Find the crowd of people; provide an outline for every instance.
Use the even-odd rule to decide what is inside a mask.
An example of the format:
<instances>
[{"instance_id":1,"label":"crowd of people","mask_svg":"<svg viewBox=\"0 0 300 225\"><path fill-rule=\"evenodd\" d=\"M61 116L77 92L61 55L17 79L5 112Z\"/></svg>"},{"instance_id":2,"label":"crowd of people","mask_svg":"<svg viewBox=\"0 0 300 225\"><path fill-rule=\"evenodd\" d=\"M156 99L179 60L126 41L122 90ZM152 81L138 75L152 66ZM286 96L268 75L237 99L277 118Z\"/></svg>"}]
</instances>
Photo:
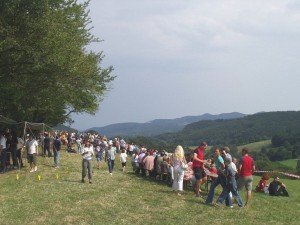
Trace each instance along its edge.
<instances>
[{"instance_id":1,"label":"crowd of people","mask_svg":"<svg viewBox=\"0 0 300 225\"><path fill-rule=\"evenodd\" d=\"M194 150L192 154L185 154L182 146L178 145L173 153L167 153L163 150L160 152L143 148L138 150L132 154L131 161L132 167L136 174L147 177L164 181L172 180L172 189L177 196L181 196L184 188L184 182L189 181L195 193L195 197L199 197L204 198L204 202L209 205L218 206L222 205L224 201L228 207L233 208L234 201L240 207L249 207L252 195L253 175L256 169L254 160L249 155L249 149L243 148L241 152L241 157L239 160L231 156L229 147L215 148L214 156L204 160L205 151L207 148L207 142L202 142L199 147ZM284 184L278 181L279 177L275 177L273 181L268 188L271 196L288 195ZM209 181L211 184L205 199L203 194L201 187ZM222 188L222 192L213 204L215 189L219 184ZM246 190L246 201L244 203L239 193L244 187Z\"/></svg>"},{"instance_id":2,"label":"crowd of people","mask_svg":"<svg viewBox=\"0 0 300 225\"><path fill-rule=\"evenodd\" d=\"M95 156L97 164L96 168L100 170L102 166L103 161L107 162L108 172L112 177L114 170L116 156L119 155L122 171L126 173L127 159L130 155L132 168L135 174L152 179L159 180L169 184L176 195L181 197L185 184L189 184L193 189L196 197L204 198L201 187L209 182L211 183L207 196L204 202L209 205L220 206L225 201L226 206L233 208L233 197L239 207L245 207L249 206L251 199L253 176L255 169L255 165L254 161L249 155L248 148L242 148L242 157L238 160L230 155L230 149L226 147L221 148L217 147L214 151L214 156L205 159L205 151L207 148L207 143L203 142L191 153L185 152L182 146L178 145L172 153L162 150L150 150L145 147L127 143L124 139L115 138L111 139L92 133L72 133L55 131L51 134L47 132L37 135L27 134L25 140L17 136L15 132L11 132L10 129L5 129L0 136L1 173L7 172L9 165L11 169L19 169L24 166L22 159L22 149L25 149L26 157L30 166L30 172L37 172L37 157L39 154L39 144L41 147L43 157L53 157L53 166L58 169L59 165L61 146L66 145L66 151L72 153L79 153L82 157L82 169L81 182L85 184L85 178L88 177L88 182L92 185L93 167L92 163ZM265 173L256 188L256 191L267 193L272 196L289 196L284 184L279 181L279 177L275 177L273 182L268 185L265 182L270 178ZM213 201L216 187L220 185L221 185L222 191L214 204ZM244 205L239 192L242 188L246 188L246 201Z\"/></svg>"}]
</instances>

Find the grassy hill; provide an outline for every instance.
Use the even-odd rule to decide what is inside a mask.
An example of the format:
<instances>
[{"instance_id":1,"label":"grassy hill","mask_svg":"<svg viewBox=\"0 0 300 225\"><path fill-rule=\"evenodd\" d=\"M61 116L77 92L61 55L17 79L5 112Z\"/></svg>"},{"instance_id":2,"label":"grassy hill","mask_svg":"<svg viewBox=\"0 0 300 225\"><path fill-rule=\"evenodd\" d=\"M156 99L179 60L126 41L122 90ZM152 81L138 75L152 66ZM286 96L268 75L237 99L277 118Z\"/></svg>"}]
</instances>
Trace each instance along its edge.
<instances>
[{"instance_id":1,"label":"grassy hill","mask_svg":"<svg viewBox=\"0 0 300 225\"><path fill-rule=\"evenodd\" d=\"M93 176L93 184L81 184L81 155L68 153L62 151L60 168L56 170L53 166L53 158L46 158L38 157L38 171L34 173L29 173L28 165L20 171L11 171L0 175L1 192L0 197L2 203L0 207L1 224L6 225L43 224L78 224L82 225L93 224L209 224L217 225L222 224L298 224L300 189L299 180L290 180L282 178L283 182L287 185L291 198L272 197L254 192L250 208L239 208L235 205L232 210L224 207L216 208L203 204L202 198L195 198L192 189L186 189L182 197L177 197L166 184L133 174L129 165L126 173L122 173L119 158L117 158L115 171L113 177L109 175L106 164L101 170L95 169L96 162L93 158L94 171ZM254 176L254 186L259 182L259 176ZM220 186L216 190L215 200L221 192ZM247 194L243 189L241 195L244 201Z\"/></svg>"},{"instance_id":2,"label":"grassy hill","mask_svg":"<svg viewBox=\"0 0 300 225\"><path fill-rule=\"evenodd\" d=\"M271 144L271 140L264 140L262 141L251 143L244 145L238 146L238 150L242 150L245 147L249 149L250 151L254 151L255 152L260 151L262 147L269 147Z\"/></svg>"},{"instance_id":3,"label":"grassy hill","mask_svg":"<svg viewBox=\"0 0 300 225\"><path fill-rule=\"evenodd\" d=\"M297 160L295 159L290 159L288 160L280 161L280 163L293 169L295 169L297 165Z\"/></svg>"}]
</instances>

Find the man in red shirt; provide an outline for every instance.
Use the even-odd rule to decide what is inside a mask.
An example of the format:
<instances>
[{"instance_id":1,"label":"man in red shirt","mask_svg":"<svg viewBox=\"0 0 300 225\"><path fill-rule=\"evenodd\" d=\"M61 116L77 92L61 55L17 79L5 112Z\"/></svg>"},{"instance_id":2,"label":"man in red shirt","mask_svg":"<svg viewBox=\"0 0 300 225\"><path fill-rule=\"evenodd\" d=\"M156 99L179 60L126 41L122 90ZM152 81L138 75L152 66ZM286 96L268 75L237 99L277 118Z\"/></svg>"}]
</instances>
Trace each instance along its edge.
<instances>
[{"instance_id":1,"label":"man in red shirt","mask_svg":"<svg viewBox=\"0 0 300 225\"><path fill-rule=\"evenodd\" d=\"M250 205L249 204L251 199L252 185L253 181L253 177L252 175L255 171L255 165L254 161L248 154L248 150L247 148L243 148L242 151L242 157L239 162L239 176L237 184L238 190L240 190L244 187L246 188L247 194L247 200L245 206L245 207Z\"/></svg>"},{"instance_id":2,"label":"man in red shirt","mask_svg":"<svg viewBox=\"0 0 300 225\"><path fill-rule=\"evenodd\" d=\"M204 171L203 164L208 162L206 161L208 160L204 160L204 152L207 148L207 144L206 142L202 142L198 148L194 150L193 157L193 165L194 175L196 179L196 197L200 197L199 190L200 192L200 186L202 182L202 180L206 175Z\"/></svg>"}]
</instances>

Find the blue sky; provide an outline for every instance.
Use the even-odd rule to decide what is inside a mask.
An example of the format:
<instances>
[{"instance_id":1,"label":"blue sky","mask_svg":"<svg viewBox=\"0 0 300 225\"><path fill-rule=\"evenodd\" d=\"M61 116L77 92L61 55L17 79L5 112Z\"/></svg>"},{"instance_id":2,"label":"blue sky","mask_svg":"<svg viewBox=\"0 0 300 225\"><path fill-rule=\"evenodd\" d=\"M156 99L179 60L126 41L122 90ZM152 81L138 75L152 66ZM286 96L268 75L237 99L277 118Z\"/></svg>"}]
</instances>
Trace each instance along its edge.
<instances>
[{"instance_id":1,"label":"blue sky","mask_svg":"<svg viewBox=\"0 0 300 225\"><path fill-rule=\"evenodd\" d=\"M263 1L257 0L246 1L236 0L189 0L185 1L147 0L142 1L136 0L118 1L90 0L90 15L93 27L92 33L104 41L91 46L92 50L98 52L103 50L105 57L102 66L106 67L112 65L115 69L113 73L117 77L113 83L111 91L107 92L104 100L100 105L99 111L93 116L85 114L73 116L75 123L71 126L80 130L117 123L128 122L145 122L155 119L172 119L190 115L200 115L206 113L217 114L231 112L239 112L247 114L251 114L262 111L277 111L300 110L300 102L298 98L300 94L300 1L268 0Z\"/></svg>"}]
</instances>

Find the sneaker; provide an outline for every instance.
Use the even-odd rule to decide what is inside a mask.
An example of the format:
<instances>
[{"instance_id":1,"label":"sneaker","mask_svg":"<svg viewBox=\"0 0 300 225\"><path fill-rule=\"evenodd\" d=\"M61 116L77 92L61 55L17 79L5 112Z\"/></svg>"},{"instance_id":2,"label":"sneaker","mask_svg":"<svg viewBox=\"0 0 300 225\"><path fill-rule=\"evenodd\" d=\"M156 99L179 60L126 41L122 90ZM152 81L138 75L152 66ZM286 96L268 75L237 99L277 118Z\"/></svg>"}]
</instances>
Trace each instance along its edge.
<instances>
[{"instance_id":1,"label":"sneaker","mask_svg":"<svg viewBox=\"0 0 300 225\"><path fill-rule=\"evenodd\" d=\"M35 170L33 169L31 169L30 172L35 172Z\"/></svg>"},{"instance_id":2,"label":"sneaker","mask_svg":"<svg viewBox=\"0 0 300 225\"><path fill-rule=\"evenodd\" d=\"M59 167L60 166L55 166L55 169L58 169Z\"/></svg>"},{"instance_id":3,"label":"sneaker","mask_svg":"<svg viewBox=\"0 0 300 225\"><path fill-rule=\"evenodd\" d=\"M37 166L35 166L34 169L34 171L37 171Z\"/></svg>"},{"instance_id":4,"label":"sneaker","mask_svg":"<svg viewBox=\"0 0 300 225\"><path fill-rule=\"evenodd\" d=\"M109 174L112 176L112 173Z\"/></svg>"},{"instance_id":5,"label":"sneaker","mask_svg":"<svg viewBox=\"0 0 300 225\"><path fill-rule=\"evenodd\" d=\"M195 197L199 198L203 198L202 197L200 194L196 194Z\"/></svg>"},{"instance_id":6,"label":"sneaker","mask_svg":"<svg viewBox=\"0 0 300 225\"><path fill-rule=\"evenodd\" d=\"M83 179L82 178L81 183L85 183L85 180Z\"/></svg>"},{"instance_id":7,"label":"sneaker","mask_svg":"<svg viewBox=\"0 0 300 225\"><path fill-rule=\"evenodd\" d=\"M234 207L232 205L228 207L231 209Z\"/></svg>"},{"instance_id":8,"label":"sneaker","mask_svg":"<svg viewBox=\"0 0 300 225\"><path fill-rule=\"evenodd\" d=\"M89 180L89 184L92 184L92 180Z\"/></svg>"}]
</instances>

